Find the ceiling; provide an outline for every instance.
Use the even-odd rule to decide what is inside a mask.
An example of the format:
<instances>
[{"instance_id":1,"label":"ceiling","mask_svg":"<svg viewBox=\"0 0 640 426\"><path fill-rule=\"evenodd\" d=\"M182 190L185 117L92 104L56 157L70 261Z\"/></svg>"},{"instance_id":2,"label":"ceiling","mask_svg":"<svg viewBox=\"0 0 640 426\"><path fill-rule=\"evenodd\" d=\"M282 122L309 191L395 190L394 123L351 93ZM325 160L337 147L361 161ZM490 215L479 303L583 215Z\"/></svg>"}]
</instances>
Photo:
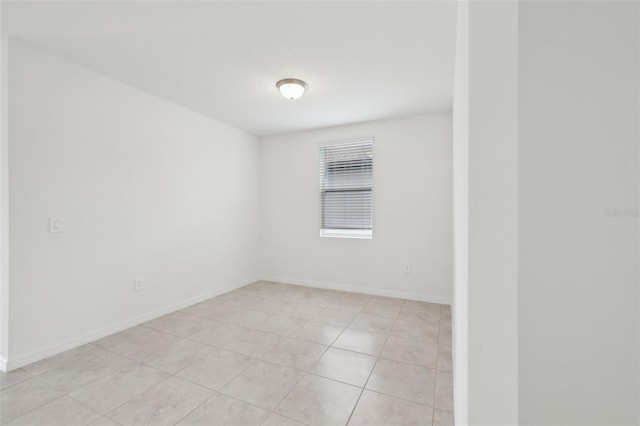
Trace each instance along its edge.
<instances>
[{"instance_id":1,"label":"ceiling","mask_svg":"<svg viewBox=\"0 0 640 426\"><path fill-rule=\"evenodd\" d=\"M358 1L354 2L194 1L2 1L2 28L3 34L147 92L257 135L267 135L421 113L450 110L452 105L455 40L456 3L451 1ZM290 101L281 96L275 87L276 81L287 77L301 78L309 84L308 92L300 100Z\"/></svg>"}]
</instances>

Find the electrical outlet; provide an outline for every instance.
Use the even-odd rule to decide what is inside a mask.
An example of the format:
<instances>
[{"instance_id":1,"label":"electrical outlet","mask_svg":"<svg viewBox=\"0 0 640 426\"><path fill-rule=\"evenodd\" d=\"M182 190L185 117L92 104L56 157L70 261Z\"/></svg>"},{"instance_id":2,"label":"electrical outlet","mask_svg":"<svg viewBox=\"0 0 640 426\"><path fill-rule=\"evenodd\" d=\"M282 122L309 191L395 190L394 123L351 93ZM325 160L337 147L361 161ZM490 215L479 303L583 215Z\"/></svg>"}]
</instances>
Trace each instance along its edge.
<instances>
[{"instance_id":1,"label":"electrical outlet","mask_svg":"<svg viewBox=\"0 0 640 426\"><path fill-rule=\"evenodd\" d=\"M134 279L133 284L133 288L134 292L137 292L142 291L143 287L143 280L141 279Z\"/></svg>"},{"instance_id":2,"label":"electrical outlet","mask_svg":"<svg viewBox=\"0 0 640 426\"><path fill-rule=\"evenodd\" d=\"M411 265L409 264L405 264L403 269L404 273L410 273L411 271Z\"/></svg>"},{"instance_id":3,"label":"electrical outlet","mask_svg":"<svg viewBox=\"0 0 640 426\"><path fill-rule=\"evenodd\" d=\"M49 217L49 232L52 233L59 233L63 232L63 222L61 218L59 217Z\"/></svg>"}]
</instances>

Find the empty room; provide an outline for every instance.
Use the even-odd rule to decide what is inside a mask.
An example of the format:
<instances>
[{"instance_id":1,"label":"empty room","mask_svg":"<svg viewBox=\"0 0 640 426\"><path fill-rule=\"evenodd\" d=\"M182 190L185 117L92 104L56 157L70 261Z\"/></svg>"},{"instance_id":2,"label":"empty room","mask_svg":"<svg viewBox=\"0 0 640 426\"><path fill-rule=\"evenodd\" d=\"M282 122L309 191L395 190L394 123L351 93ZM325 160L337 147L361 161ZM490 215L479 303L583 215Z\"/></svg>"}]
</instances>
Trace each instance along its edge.
<instances>
[{"instance_id":1,"label":"empty room","mask_svg":"<svg viewBox=\"0 0 640 426\"><path fill-rule=\"evenodd\" d=\"M452 264L452 110L457 4L343 4L143 2L139 3L19 2L2 4L7 43L10 293L8 329L8 375L2 391L2 423L204 425L423 423L453 423L451 331Z\"/></svg>"},{"instance_id":2,"label":"empty room","mask_svg":"<svg viewBox=\"0 0 640 426\"><path fill-rule=\"evenodd\" d=\"M640 420L640 266L638 197L640 193L640 3L631 1L2 1L0 7L0 422L1 426L328 425L637 425Z\"/></svg>"}]
</instances>

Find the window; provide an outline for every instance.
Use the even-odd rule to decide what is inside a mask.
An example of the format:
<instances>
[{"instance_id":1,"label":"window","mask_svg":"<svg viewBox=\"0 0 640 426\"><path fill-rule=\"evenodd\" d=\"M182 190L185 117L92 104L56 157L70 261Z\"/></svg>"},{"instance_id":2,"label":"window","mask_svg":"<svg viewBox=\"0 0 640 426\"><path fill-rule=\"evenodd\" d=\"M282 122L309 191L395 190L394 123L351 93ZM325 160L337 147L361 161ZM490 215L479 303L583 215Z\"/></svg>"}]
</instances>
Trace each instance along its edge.
<instances>
[{"instance_id":1,"label":"window","mask_svg":"<svg viewBox=\"0 0 640 426\"><path fill-rule=\"evenodd\" d=\"M373 194L373 141L369 139L364 141L323 146L320 148L321 214L321 228L320 235L329 237L372 238Z\"/></svg>"}]
</instances>

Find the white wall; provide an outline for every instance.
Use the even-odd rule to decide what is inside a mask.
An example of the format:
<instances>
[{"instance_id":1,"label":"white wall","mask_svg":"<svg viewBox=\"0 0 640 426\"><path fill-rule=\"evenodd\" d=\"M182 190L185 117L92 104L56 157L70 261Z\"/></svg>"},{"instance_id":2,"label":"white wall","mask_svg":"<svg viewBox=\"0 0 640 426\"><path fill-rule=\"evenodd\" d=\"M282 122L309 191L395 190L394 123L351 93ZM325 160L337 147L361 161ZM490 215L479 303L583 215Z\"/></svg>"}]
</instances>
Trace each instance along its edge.
<instances>
[{"instance_id":1,"label":"white wall","mask_svg":"<svg viewBox=\"0 0 640 426\"><path fill-rule=\"evenodd\" d=\"M519 253L520 422L525 425L556 424L638 424L638 225L639 64L638 3L634 2L522 2L520 7L519 70ZM622 212L607 218L606 209L618 209Z\"/></svg>"},{"instance_id":2,"label":"white wall","mask_svg":"<svg viewBox=\"0 0 640 426\"><path fill-rule=\"evenodd\" d=\"M454 319L456 420L458 424L489 425L514 425L518 422L517 317L517 71L518 2L465 2L460 5L454 119L455 240L456 244Z\"/></svg>"},{"instance_id":3,"label":"white wall","mask_svg":"<svg viewBox=\"0 0 640 426\"><path fill-rule=\"evenodd\" d=\"M469 425L469 348L468 293L469 219L469 62L469 18L469 1L458 2L456 49L454 84L453 128L453 274L452 329L453 364L454 376L454 416L457 425Z\"/></svg>"},{"instance_id":4,"label":"white wall","mask_svg":"<svg viewBox=\"0 0 640 426\"><path fill-rule=\"evenodd\" d=\"M8 38L0 36L0 371L5 371L8 357L8 339L9 305L8 263L8 141ZM2 34L2 8L0 4L0 34Z\"/></svg>"},{"instance_id":5,"label":"white wall","mask_svg":"<svg viewBox=\"0 0 640 426\"><path fill-rule=\"evenodd\" d=\"M10 240L10 368L161 313L165 309L251 281L257 275L259 234L259 141L253 136L84 69L11 41L9 58ZM64 233L48 233L49 216L63 218ZM134 294L132 280L143 276L145 289Z\"/></svg>"},{"instance_id":6,"label":"white wall","mask_svg":"<svg viewBox=\"0 0 640 426\"><path fill-rule=\"evenodd\" d=\"M638 424L638 235L639 51L639 4L632 2L520 2L519 8L515 2L466 2L461 5L462 43L469 56L459 64L454 114L456 208L468 200L468 217L456 210L455 351L468 344L468 365L457 364L465 358L456 355L456 395L468 396L468 407L455 406L460 424ZM467 244L469 261L467 270L464 264ZM462 309L468 295L468 313ZM462 238L468 225L468 241ZM517 182L517 194L511 183Z\"/></svg>"},{"instance_id":7,"label":"white wall","mask_svg":"<svg viewBox=\"0 0 640 426\"><path fill-rule=\"evenodd\" d=\"M443 113L359 124L264 138L262 144L262 226L263 270L265 278L294 283L306 283L400 297L408 297L449 303L451 298L452 240L452 169L451 113ZM319 147L322 143L358 138L365 136L374 136L374 238L370 240L319 237ZM403 273L404 264L411 264L411 273Z\"/></svg>"}]
</instances>

